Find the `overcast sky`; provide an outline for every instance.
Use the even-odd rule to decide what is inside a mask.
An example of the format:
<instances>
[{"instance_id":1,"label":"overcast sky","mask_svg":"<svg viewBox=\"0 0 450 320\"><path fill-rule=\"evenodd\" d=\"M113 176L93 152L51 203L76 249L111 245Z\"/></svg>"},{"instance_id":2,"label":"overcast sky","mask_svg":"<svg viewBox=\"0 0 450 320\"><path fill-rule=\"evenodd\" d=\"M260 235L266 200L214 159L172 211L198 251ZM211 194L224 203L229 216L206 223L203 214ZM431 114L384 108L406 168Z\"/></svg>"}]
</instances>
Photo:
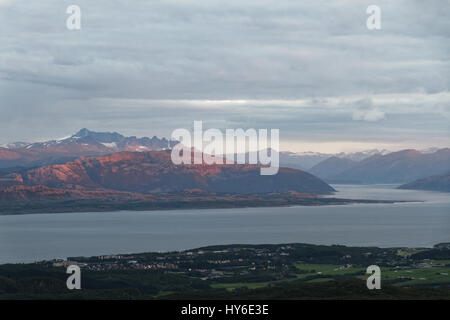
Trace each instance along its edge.
<instances>
[{"instance_id":1,"label":"overcast sky","mask_svg":"<svg viewBox=\"0 0 450 320\"><path fill-rule=\"evenodd\" d=\"M280 128L281 146L284 150L334 152L375 148L397 149L413 147L450 146L449 128L450 112L450 0L365 1L351 0L318 1L276 0L133 0L42 0L0 0L0 144L15 141L34 141L67 136L85 127L99 131L116 131L127 135L168 137L175 128L192 128L194 120L203 120L205 127L228 128ZM72 4L79 5L82 13L81 30L71 31L66 28L66 8ZM368 30L366 9L371 3L381 7L381 30Z\"/></svg>"}]
</instances>

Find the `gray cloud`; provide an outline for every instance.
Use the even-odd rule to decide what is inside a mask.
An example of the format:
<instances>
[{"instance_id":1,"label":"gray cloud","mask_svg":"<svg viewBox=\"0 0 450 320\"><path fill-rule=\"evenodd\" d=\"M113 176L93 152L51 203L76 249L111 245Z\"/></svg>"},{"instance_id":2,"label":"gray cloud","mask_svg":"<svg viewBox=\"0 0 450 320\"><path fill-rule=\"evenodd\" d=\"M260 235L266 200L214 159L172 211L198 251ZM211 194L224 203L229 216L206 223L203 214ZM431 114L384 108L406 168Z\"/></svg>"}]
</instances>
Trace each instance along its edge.
<instances>
[{"instance_id":1,"label":"gray cloud","mask_svg":"<svg viewBox=\"0 0 450 320\"><path fill-rule=\"evenodd\" d=\"M211 126L275 127L281 129L282 137L293 140L335 141L344 140L372 141L417 140L418 144L448 144L450 45L449 1L377 1L382 11L382 30L367 31L365 10L371 1L335 1L325 4L318 1L167 0L153 1L75 1L82 9L82 31L70 31L65 28L66 7L74 2L55 0L35 3L23 0L0 1L0 44L0 143L16 140L33 140L67 135L82 127L141 135L169 135L171 130L178 127L189 127L193 120L203 120Z\"/></svg>"}]
</instances>

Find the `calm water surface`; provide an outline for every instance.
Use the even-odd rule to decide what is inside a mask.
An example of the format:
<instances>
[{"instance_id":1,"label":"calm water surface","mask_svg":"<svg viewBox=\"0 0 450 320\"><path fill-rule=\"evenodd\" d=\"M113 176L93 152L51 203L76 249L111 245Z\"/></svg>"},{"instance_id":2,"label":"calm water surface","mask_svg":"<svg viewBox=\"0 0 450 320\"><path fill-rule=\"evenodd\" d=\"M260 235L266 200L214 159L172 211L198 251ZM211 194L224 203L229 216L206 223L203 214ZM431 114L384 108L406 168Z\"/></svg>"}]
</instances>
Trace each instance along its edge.
<instances>
[{"instance_id":1,"label":"calm water surface","mask_svg":"<svg viewBox=\"0 0 450 320\"><path fill-rule=\"evenodd\" d=\"M31 262L37 260L118 253L126 253L188 249L206 245L244 243L254 244L299 242L317 244L338 244L358 246L371 246L390 247L395 246L430 247L439 242L450 242L450 194L437 192L398 190L392 185L332 185L339 191L335 196L344 198L371 199L423 200L419 203L375 204L357 204L337 206L261 208L183 210L136 212L131 211L92 213L39 214L10 216L0 216L0 263L15 262Z\"/></svg>"}]
</instances>

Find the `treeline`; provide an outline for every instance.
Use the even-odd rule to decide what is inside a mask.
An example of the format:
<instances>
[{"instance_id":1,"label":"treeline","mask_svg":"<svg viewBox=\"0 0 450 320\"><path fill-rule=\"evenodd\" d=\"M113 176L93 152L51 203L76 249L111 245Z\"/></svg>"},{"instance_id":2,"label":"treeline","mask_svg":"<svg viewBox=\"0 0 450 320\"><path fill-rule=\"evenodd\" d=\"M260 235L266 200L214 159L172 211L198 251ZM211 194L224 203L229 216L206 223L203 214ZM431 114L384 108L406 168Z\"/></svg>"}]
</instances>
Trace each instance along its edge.
<instances>
[{"instance_id":1,"label":"treeline","mask_svg":"<svg viewBox=\"0 0 450 320\"><path fill-rule=\"evenodd\" d=\"M223 290L212 290L173 294L165 297L167 299L205 300L214 299L250 300L254 299L261 300L292 300L329 299L344 300L349 299L353 300L370 299L411 299L415 300L420 299L440 300L444 299L446 300L450 299L450 293L449 289L425 288L406 288L396 287L389 285L384 285L382 290L368 290L364 281L352 279L354 280L329 281L320 283L295 283L256 289L240 288L231 292Z\"/></svg>"},{"instance_id":2,"label":"treeline","mask_svg":"<svg viewBox=\"0 0 450 320\"><path fill-rule=\"evenodd\" d=\"M211 289L209 284L204 281L183 275L166 273L158 271L130 270L124 271L119 270L98 272L86 271L82 272L82 290L67 290L66 282L67 276L64 268L47 268L37 265L1 265L0 270L0 299L121 299L127 297L131 299L149 299L162 292L180 292Z\"/></svg>"}]
</instances>

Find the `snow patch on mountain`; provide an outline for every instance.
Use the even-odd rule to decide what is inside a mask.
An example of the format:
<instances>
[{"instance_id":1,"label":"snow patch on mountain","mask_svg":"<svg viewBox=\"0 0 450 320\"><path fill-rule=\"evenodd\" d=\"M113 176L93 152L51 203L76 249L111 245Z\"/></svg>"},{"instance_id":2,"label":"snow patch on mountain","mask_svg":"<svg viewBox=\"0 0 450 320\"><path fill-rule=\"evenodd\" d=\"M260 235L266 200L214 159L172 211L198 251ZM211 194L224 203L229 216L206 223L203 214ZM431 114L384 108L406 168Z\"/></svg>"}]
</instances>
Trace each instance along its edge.
<instances>
[{"instance_id":1,"label":"snow patch on mountain","mask_svg":"<svg viewBox=\"0 0 450 320\"><path fill-rule=\"evenodd\" d=\"M100 143L106 147L111 148L117 148L117 146L116 142L113 142L109 143Z\"/></svg>"}]
</instances>

